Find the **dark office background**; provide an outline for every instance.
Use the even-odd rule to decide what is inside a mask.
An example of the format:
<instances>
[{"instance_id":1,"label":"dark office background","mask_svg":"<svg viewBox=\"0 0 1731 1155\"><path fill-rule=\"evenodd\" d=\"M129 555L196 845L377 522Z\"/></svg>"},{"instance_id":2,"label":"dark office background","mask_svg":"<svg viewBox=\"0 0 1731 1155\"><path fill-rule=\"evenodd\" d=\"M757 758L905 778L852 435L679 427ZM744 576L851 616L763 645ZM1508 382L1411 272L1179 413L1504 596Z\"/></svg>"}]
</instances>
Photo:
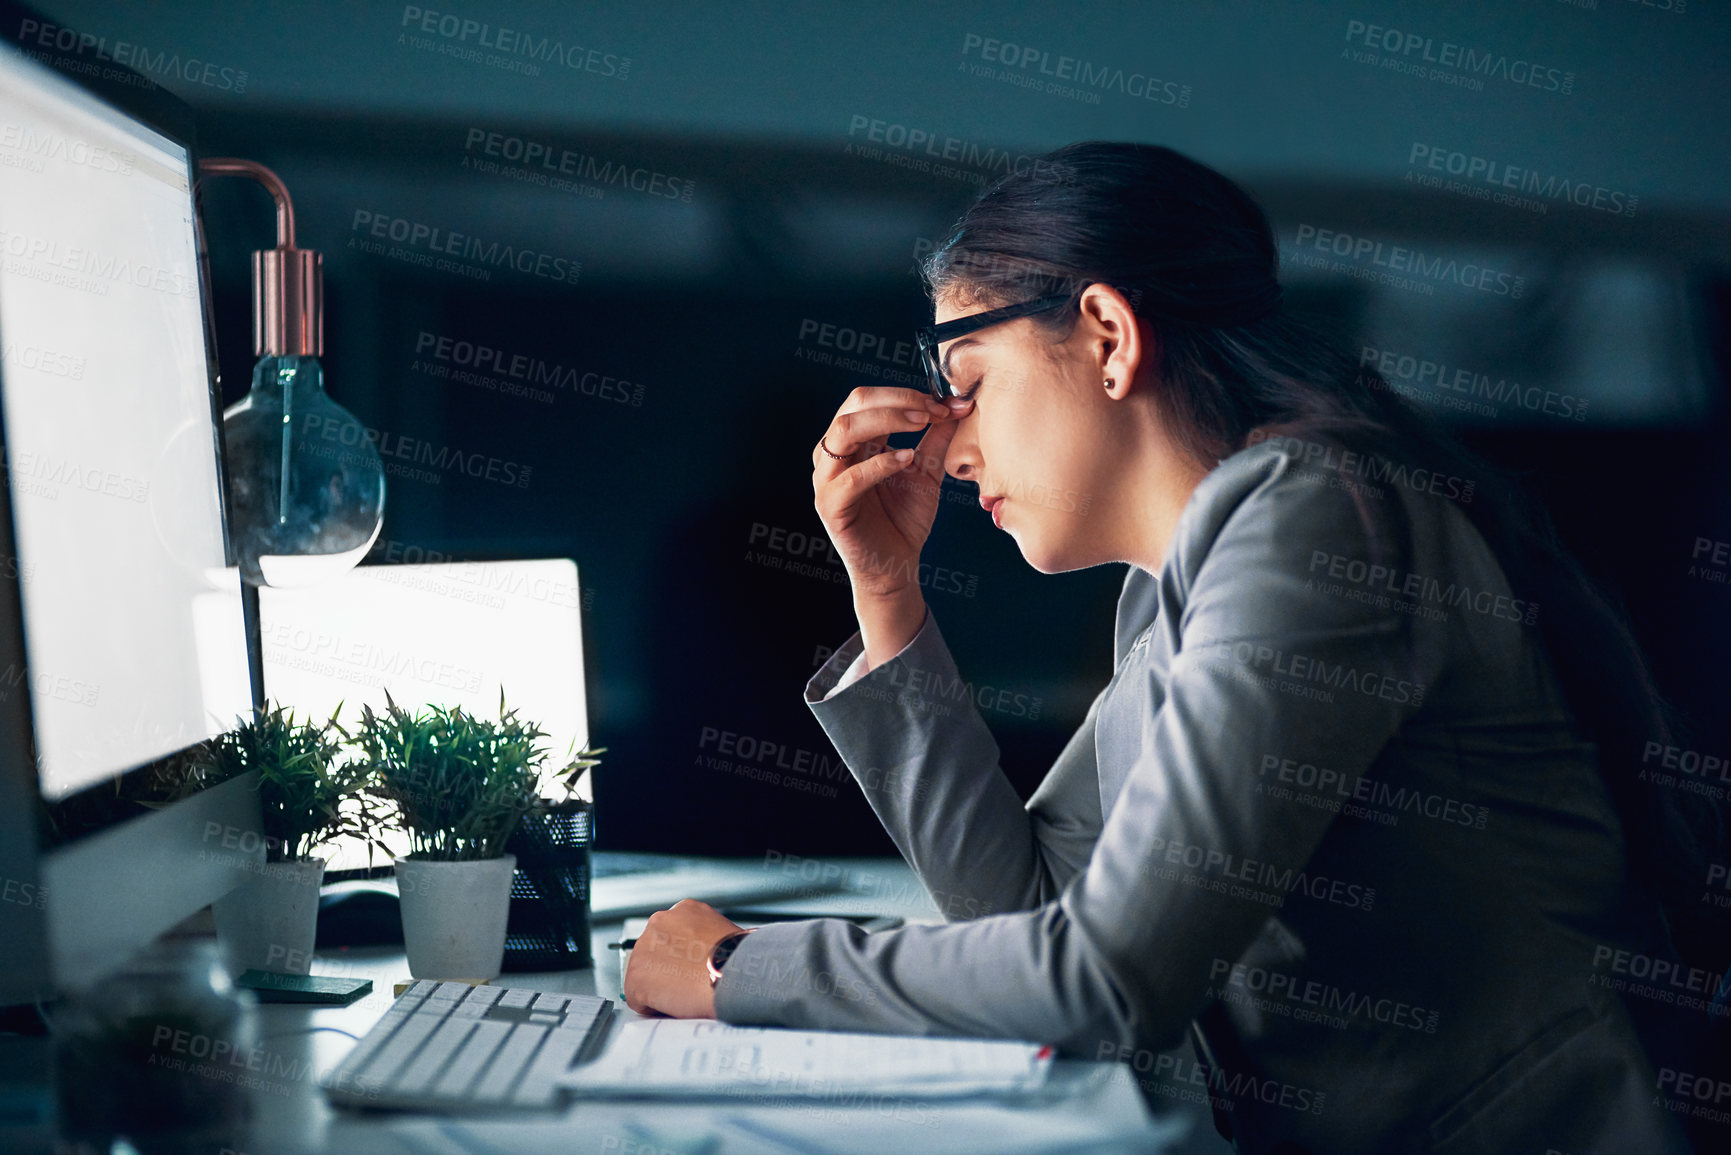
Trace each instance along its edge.
<instances>
[{"instance_id":1,"label":"dark office background","mask_svg":"<svg viewBox=\"0 0 1731 1155\"><path fill-rule=\"evenodd\" d=\"M1429 381L1395 379L1544 494L1568 544L1624 601L1662 683L1693 724L1691 749L1731 753L1731 587L1711 551L1731 538L1726 382L1731 160L1726 98L1731 16L1702 0L1501 0L1497 2L956 4L892 3L151 3L49 0L43 18L85 39L12 26L6 37L67 68L86 68L115 53L195 108L201 151L267 163L295 196L300 244L325 252L329 393L380 434L515 464L518 486L450 470L392 478L376 561L569 555L582 569L592 739L610 748L597 784L603 847L729 853L888 853L892 849L809 713L800 692L824 654L854 629L848 591L811 504L810 449L852 387L898 381L912 329L930 314L913 268L1005 156L1024 156L1088 137L1158 142L1198 157L1250 187L1276 224L1289 303L1345 325L1371 347L1572 399L1548 406L1505 399L1492 414L1462 414ZM1043 576L952 481L925 555L936 569L926 598L997 736L1010 777L1030 791L1110 674L1112 613L1123 567ZM273 244L265 194L232 180L206 189L225 405L243 397L251 374L248 251ZM1426 291L1362 279L1376 267L1299 244L1307 227L1424 249L1521 277L1520 298L1437 281ZM1515 206L1423 183L1453 152L1596 191L1600 207L1556 195ZM469 272L430 268L434 229L581 265L575 283L459 256ZM556 367L557 385L482 367L492 386L437 376L439 342L483 347ZM721 732L810 754L810 772L735 753L717 770ZM566 178L512 154L531 145L576 156ZM1428 72L1447 44L1500 64ZM372 222L408 222L425 240L376 240ZM864 369L825 364L865 334ZM1064 57L1085 63L1094 83L1051 78ZM1361 275L1300 265L1303 255L1339 260Z\"/></svg>"}]
</instances>

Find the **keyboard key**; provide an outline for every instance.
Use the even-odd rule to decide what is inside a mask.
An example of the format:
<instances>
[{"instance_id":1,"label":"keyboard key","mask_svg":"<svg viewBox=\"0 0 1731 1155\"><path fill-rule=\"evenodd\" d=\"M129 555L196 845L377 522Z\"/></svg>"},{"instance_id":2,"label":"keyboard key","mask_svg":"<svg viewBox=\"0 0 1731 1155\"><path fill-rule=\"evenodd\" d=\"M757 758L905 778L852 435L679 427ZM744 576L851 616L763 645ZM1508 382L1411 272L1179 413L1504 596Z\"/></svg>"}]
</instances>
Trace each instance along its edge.
<instances>
[{"instance_id":1,"label":"keyboard key","mask_svg":"<svg viewBox=\"0 0 1731 1155\"><path fill-rule=\"evenodd\" d=\"M433 1087L432 1096L441 1099L454 1100L467 1099L491 1058L511 1032L512 1024L493 1021L481 1021L474 1024L473 1030Z\"/></svg>"},{"instance_id":2,"label":"keyboard key","mask_svg":"<svg viewBox=\"0 0 1731 1155\"><path fill-rule=\"evenodd\" d=\"M522 1072L526 1069L536 1050L549 1033L547 1028L527 1023L518 1023L512 1027L511 1033L486 1070L472 1097L480 1102L503 1102L508 1100Z\"/></svg>"},{"instance_id":3,"label":"keyboard key","mask_svg":"<svg viewBox=\"0 0 1731 1155\"><path fill-rule=\"evenodd\" d=\"M470 1020L448 1018L435 1031L416 1055L414 1060L396 1081L393 1090L399 1095L418 1096L442 1074L447 1063L467 1039L475 1024Z\"/></svg>"},{"instance_id":4,"label":"keyboard key","mask_svg":"<svg viewBox=\"0 0 1731 1155\"><path fill-rule=\"evenodd\" d=\"M322 1084L334 1104L440 1111L487 1110L502 1106L555 1107L563 1097L563 1076L574 1058L606 1035L600 1019L611 1011L611 1001L592 996L419 980L406 990Z\"/></svg>"},{"instance_id":5,"label":"keyboard key","mask_svg":"<svg viewBox=\"0 0 1731 1155\"><path fill-rule=\"evenodd\" d=\"M556 1031L536 1055L533 1062L520 1080L516 1090L511 1099L512 1105L529 1108L539 1108L553 1105L563 1077L584 1041L580 1035Z\"/></svg>"},{"instance_id":6,"label":"keyboard key","mask_svg":"<svg viewBox=\"0 0 1731 1155\"><path fill-rule=\"evenodd\" d=\"M604 1000L597 998L590 1000L575 1000L567 1009L563 1020L560 1025L560 1030L575 1031L587 1031L608 1003Z\"/></svg>"},{"instance_id":7,"label":"keyboard key","mask_svg":"<svg viewBox=\"0 0 1731 1155\"><path fill-rule=\"evenodd\" d=\"M443 1021L442 1016L424 1014L412 1016L404 1022L370 1061L355 1071L355 1075L389 1083L395 1079L399 1070L405 1067L426 1039Z\"/></svg>"}]
</instances>

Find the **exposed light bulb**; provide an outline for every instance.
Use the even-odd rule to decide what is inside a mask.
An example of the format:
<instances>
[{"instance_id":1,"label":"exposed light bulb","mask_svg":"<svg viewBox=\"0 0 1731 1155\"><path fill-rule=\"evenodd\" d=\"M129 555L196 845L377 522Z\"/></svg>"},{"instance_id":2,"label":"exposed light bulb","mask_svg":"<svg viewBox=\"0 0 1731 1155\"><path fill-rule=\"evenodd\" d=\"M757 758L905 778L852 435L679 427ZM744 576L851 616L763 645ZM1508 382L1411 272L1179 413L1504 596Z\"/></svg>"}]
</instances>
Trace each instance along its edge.
<instances>
[{"instance_id":1,"label":"exposed light bulb","mask_svg":"<svg viewBox=\"0 0 1731 1155\"><path fill-rule=\"evenodd\" d=\"M255 365L250 392L223 414L230 499L230 535L238 553L243 579L255 585L290 587L316 583L351 569L369 550L381 530L385 485L381 460L363 425L324 393L322 368L316 356L265 355Z\"/></svg>"},{"instance_id":2,"label":"exposed light bulb","mask_svg":"<svg viewBox=\"0 0 1731 1155\"><path fill-rule=\"evenodd\" d=\"M248 395L225 411L223 425L229 500L229 531L243 579L250 584L289 587L314 584L349 570L365 556L382 529L385 482L382 463L364 425L325 393L322 366L322 257L317 251L295 248L292 206L286 189L272 171L250 161L215 157L199 163L202 175L245 175L265 185L277 203L278 247L252 254L255 352L259 354Z\"/></svg>"}]
</instances>

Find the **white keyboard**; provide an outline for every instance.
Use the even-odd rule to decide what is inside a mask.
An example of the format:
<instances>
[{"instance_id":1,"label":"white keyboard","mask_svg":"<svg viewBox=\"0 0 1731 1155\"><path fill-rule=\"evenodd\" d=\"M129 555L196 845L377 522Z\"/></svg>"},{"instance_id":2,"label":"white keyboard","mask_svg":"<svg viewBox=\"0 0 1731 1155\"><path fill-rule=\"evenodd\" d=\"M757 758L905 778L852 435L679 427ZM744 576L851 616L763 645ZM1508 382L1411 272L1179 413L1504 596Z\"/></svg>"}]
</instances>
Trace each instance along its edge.
<instances>
[{"instance_id":1,"label":"white keyboard","mask_svg":"<svg viewBox=\"0 0 1731 1155\"><path fill-rule=\"evenodd\" d=\"M453 1113L559 1107L565 1098L560 1083L571 1067L597 1055L613 1017L611 999L498 986L419 980L406 990L323 1083L328 1098L337 1105Z\"/></svg>"}]
</instances>

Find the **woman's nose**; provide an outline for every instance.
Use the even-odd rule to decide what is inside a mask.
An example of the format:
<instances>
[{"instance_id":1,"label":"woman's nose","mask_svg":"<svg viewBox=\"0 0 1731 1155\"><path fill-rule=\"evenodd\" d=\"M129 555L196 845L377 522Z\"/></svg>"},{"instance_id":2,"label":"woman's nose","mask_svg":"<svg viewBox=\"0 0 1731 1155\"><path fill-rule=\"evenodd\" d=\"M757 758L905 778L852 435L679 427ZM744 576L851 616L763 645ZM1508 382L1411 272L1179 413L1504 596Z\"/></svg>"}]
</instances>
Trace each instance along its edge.
<instances>
[{"instance_id":1,"label":"woman's nose","mask_svg":"<svg viewBox=\"0 0 1731 1155\"><path fill-rule=\"evenodd\" d=\"M944 464L946 473L959 480L974 481L978 472L978 452L970 430L964 425L957 429L946 451Z\"/></svg>"}]
</instances>

